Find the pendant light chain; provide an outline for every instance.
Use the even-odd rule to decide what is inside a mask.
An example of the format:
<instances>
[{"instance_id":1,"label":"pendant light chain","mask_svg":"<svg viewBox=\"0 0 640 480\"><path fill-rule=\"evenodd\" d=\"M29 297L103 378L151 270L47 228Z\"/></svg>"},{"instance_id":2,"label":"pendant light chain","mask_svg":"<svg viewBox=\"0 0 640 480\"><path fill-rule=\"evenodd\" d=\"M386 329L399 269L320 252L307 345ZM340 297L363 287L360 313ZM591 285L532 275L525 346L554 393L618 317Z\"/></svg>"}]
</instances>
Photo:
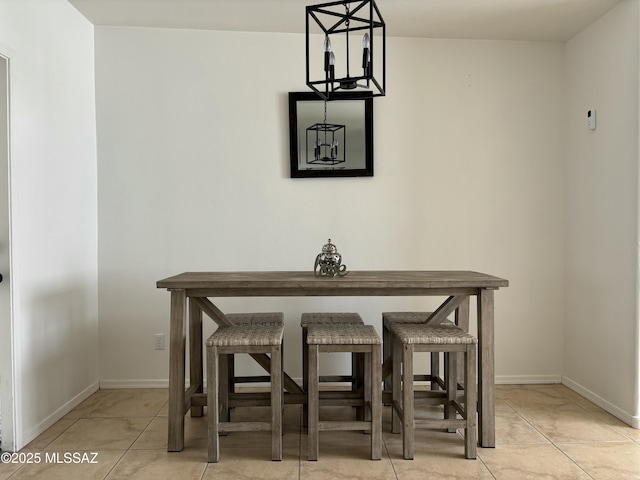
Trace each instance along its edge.
<instances>
[{"instance_id":1,"label":"pendant light chain","mask_svg":"<svg viewBox=\"0 0 640 480\"><path fill-rule=\"evenodd\" d=\"M345 26L346 24L346 66L347 78L350 78L350 74L349 49L349 28L350 24L349 13L350 13L349 8L349 2L345 3L346 17Z\"/></svg>"},{"instance_id":2,"label":"pendant light chain","mask_svg":"<svg viewBox=\"0 0 640 480\"><path fill-rule=\"evenodd\" d=\"M324 139L325 145L327 142L327 100L324 100L324 127L325 125L324 132Z\"/></svg>"}]
</instances>

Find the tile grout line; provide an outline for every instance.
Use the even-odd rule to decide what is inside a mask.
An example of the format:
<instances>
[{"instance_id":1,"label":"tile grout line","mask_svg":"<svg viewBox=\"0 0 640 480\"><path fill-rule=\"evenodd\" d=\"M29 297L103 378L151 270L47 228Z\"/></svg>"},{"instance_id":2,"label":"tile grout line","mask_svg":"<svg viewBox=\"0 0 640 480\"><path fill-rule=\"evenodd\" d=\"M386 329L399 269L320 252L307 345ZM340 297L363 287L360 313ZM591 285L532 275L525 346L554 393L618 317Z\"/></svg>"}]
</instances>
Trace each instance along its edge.
<instances>
[{"instance_id":1,"label":"tile grout line","mask_svg":"<svg viewBox=\"0 0 640 480\"><path fill-rule=\"evenodd\" d=\"M128 448L124 450L120 457L118 459L105 475L102 480L108 480L108 478L111 474L117 467L120 463L131 450L131 448L142 435L155 419L158 418L160 413L168 402L165 402L157 411L154 415L150 417L150 421L148 423L141 431L138 435L131 443ZM206 471L206 466L200 479L202 480L202 477ZM129 418L127 417L112 417L115 418Z\"/></svg>"},{"instance_id":2,"label":"tile grout line","mask_svg":"<svg viewBox=\"0 0 640 480\"><path fill-rule=\"evenodd\" d=\"M393 461L390 456L390 453L386 442L383 435L382 442L383 446L386 453L396 480L400 480ZM391 415L393 415L393 411L392 410Z\"/></svg>"},{"instance_id":3,"label":"tile grout line","mask_svg":"<svg viewBox=\"0 0 640 480\"><path fill-rule=\"evenodd\" d=\"M597 416L603 414L610 415L617 420L622 421L609 413L600 407L596 405L601 411L596 411L590 410L573 399L570 395L566 395L560 388L556 391L565 398L580 408L587 414L595 420L599 422L601 421ZM607 421L603 421L605 427L613 431L617 434L622 435L630 441L638 443L632 438L628 435L622 431L620 431L614 426L610 424ZM600 443L610 443L608 442L617 443L614 441L604 441ZM586 399L589 403L594 403L587 399ZM580 395L572 391L571 391L572 393ZM571 442L562 442L565 443L573 443Z\"/></svg>"},{"instance_id":4,"label":"tile grout line","mask_svg":"<svg viewBox=\"0 0 640 480\"><path fill-rule=\"evenodd\" d=\"M108 478L109 476L114 470L117 466L122 460L125 456L128 451L128 450L129 449L125 450L114 464L103 477L103 480L109 479Z\"/></svg>"},{"instance_id":5,"label":"tile grout line","mask_svg":"<svg viewBox=\"0 0 640 480\"><path fill-rule=\"evenodd\" d=\"M559 452L591 479L594 480L594 478L579 464L570 457L548 436L529 421L526 417L522 415L520 411L507 400L503 400L512 408L517 415L521 418L537 432L542 436ZM577 402L563 395L566 399L575 404L579 407L582 408Z\"/></svg>"},{"instance_id":6,"label":"tile grout line","mask_svg":"<svg viewBox=\"0 0 640 480\"><path fill-rule=\"evenodd\" d=\"M518 397L506 398L500 398L506 404L520 420L554 447L551 451L560 451L562 457L568 460L570 464L576 466L587 478L592 479L596 478L587 471L588 462L586 468L562 449L566 445L585 445L601 443L614 444L625 444L640 445L640 441L636 440L626 433L623 429L619 430L596 412L592 411L561 391L555 391L569 404L576 406L585 413L588 422L592 422L606 427L620 435L620 440L597 440L596 436L592 441L582 442L578 439L570 442L555 441L548 435L555 435L554 430L545 429L550 434L546 434L532 422L538 418L530 412L526 406L522 406L520 409L515 407ZM113 478L114 472L123 462L128 453L132 451L132 447L148 429L155 419L162 418L166 419L166 415L160 415L166 405L166 401L150 418L148 422L127 448L123 449L113 465L99 478L106 480ZM128 410L115 417L89 417L96 408L88 408L80 417L67 419L71 423L59 432L53 435L38 448L32 450L43 452L57 439L82 419L107 418L131 418L127 416ZM302 480L303 450L303 443L305 432L302 420L302 411L300 411L299 430L294 430L290 433L298 436L298 457L297 476L298 480ZM387 442L383 436L383 451L387 455L382 459L389 461L393 475L394 480L403 480L402 470L397 470L396 466L400 468L400 462L396 465L390 456L390 448L395 444ZM205 463L200 473L196 469L192 478L202 480L208 477L208 463ZM12 480L20 478L28 472L21 467L11 473L7 479ZM478 459L493 480L498 478L479 454ZM512 446L528 446L528 443L516 442ZM553 402L546 407L553 409ZM295 473L291 478L296 478ZM547 425L543 422L542 426ZM535 445L544 445L538 443ZM132 408L136 408L135 404Z\"/></svg>"}]
</instances>

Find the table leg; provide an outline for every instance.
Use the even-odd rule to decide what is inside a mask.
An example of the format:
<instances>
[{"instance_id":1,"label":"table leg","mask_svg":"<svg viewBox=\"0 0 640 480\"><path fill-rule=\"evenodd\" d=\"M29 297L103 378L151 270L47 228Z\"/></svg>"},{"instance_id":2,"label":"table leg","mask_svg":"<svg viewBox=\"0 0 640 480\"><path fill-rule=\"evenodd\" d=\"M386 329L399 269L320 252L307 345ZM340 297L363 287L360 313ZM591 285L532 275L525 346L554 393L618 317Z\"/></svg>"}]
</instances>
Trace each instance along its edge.
<instances>
[{"instance_id":1,"label":"table leg","mask_svg":"<svg viewBox=\"0 0 640 480\"><path fill-rule=\"evenodd\" d=\"M203 352L202 329L202 311L200 307L190 299L189 304L189 347L190 369L190 386L198 385L194 393L203 393ZM191 417L203 417L203 406L191 406Z\"/></svg>"},{"instance_id":2,"label":"table leg","mask_svg":"<svg viewBox=\"0 0 640 480\"><path fill-rule=\"evenodd\" d=\"M185 329L186 319L186 290L171 290L170 338L169 392L168 441L168 452L182 451L184 443L185 366L186 333Z\"/></svg>"},{"instance_id":3,"label":"table leg","mask_svg":"<svg viewBox=\"0 0 640 480\"><path fill-rule=\"evenodd\" d=\"M494 291L489 289L480 289L478 296L477 312L478 318L478 325L479 357L478 368L479 372L478 409L479 413L478 426L479 439L481 447L495 447L495 403L494 340Z\"/></svg>"},{"instance_id":4,"label":"table leg","mask_svg":"<svg viewBox=\"0 0 640 480\"><path fill-rule=\"evenodd\" d=\"M319 432L318 428L319 418L319 358L319 346L316 344L309 346L308 373L309 388L308 391L308 461L317 461L319 453Z\"/></svg>"},{"instance_id":5,"label":"table leg","mask_svg":"<svg viewBox=\"0 0 640 480\"><path fill-rule=\"evenodd\" d=\"M467 297L466 301L460 304L456 310L455 315L455 323L467 333L469 330L469 320L470 304L469 297ZM458 382L463 386L465 381L464 374L465 362L463 353L456 353L457 361Z\"/></svg>"}]
</instances>

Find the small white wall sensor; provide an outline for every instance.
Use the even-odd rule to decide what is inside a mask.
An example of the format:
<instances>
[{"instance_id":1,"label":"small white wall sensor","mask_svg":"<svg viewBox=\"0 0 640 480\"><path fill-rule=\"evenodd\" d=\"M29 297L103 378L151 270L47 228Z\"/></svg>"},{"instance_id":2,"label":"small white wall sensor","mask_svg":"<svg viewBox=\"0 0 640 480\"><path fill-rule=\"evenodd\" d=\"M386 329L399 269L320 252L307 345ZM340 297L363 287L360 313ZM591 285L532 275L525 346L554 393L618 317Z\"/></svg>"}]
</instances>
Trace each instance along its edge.
<instances>
[{"instance_id":1,"label":"small white wall sensor","mask_svg":"<svg viewBox=\"0 0 640 480\"><path fill-rule=\"evenodd\" d=\"M592 109L587 111L587 125L590 130L595 130L596 128L596 113L595 109Z\"/></svg>"}]
</instances>

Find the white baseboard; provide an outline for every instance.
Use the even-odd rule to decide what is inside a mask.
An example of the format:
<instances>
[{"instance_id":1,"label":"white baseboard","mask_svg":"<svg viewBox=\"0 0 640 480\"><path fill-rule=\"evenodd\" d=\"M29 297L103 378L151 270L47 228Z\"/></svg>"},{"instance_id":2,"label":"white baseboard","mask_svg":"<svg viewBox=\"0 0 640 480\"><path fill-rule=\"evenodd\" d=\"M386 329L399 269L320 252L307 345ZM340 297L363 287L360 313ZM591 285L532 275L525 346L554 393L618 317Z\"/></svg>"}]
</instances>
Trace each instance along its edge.
<instances>
[{"instance_id":1,"label":"white baseboard","mask_svg":"<svg viewBox=\"0 0 640 480\"><path fill-rule=\"evenodd\" d=\"M86 388L56 410L42 421L24 433L20 445L25 446L53 425L99 389L99 383L95 382Z\"/></svg>"},{"instance_id":2,"label":"white baseboard","mask_svg":"<svg viewBox=\"0 0 640 480\"><path fill-rule=\"evenodd\" d=\"M503 376L497 376L495 382L498 385L539 384L562 384L591 401L609 413L635 428L640 428L640 417L630 415L601 397L595 394L569 378L558 375L505 375ZM138 380L102 380L99 383L101 389L124 389L147 388L168 388L168 379L142 379ZM293 379L299 384L301 384L301 379Z\"/></svg>"},{"instance_id":3,"label":"white baseboard","mask_svg":"<svg viewBox=\"0 0 640 480\"><path fill-rule=\"evenodd\" d=\"M160 388L168 388L169 384L168 379L141 379L137 380L103 380L99 381L100 389L132 389L145 388L149 389Z\"/></svg>"},{"instance_id":4,"label":"white baseboard","mask_svg":"<svg viewBox=\"0 0 640 480\"><path fill-rule=\"evenodd\" d=\"M526 375L518 376L506 375L504 376L496 376L495 384L511 385L526 384L560 384L563 378L559 375Z\"/></svg>"},{"instance_id":5,"label":"white baseboard","mask_svg":"<svg viewBox=\"0 0 640 480\"><path fill-rule=\"evenodd\" d=\"M640 428L640 417L632 415L622 410L608 401L567 377L562 377L562 384L589 400L617 418L636 429Z\"/></svg>"},{"instance_id":6,"label":"white baseboard","mask_svg":"<svg viewBox=\"0 0 640 480\"><path fill-rule=\"evenodd\" d=\"M168 379L141 379L137 380L100 380L100 389L125 389L148 388L168 388ZM531 375L527 376L500 376L496 377L496 384L558 384L562 383L562 377L559 375ZM293 378L294 381L302 386L302 378ZM189 387L187 382L186 387Z\"/></svg>"}]
</instances>

